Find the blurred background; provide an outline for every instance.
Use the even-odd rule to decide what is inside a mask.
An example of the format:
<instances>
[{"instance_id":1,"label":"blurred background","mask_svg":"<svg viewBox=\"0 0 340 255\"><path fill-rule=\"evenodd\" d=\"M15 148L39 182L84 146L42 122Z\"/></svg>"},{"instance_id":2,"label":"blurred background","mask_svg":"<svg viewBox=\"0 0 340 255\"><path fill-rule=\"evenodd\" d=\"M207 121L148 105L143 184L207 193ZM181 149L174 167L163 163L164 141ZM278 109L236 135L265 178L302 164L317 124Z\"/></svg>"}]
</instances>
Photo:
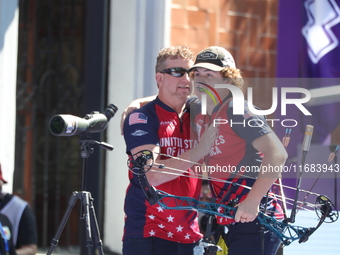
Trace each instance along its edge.
<instances>
[{"instance_id":1,"label":"blurred background","mask_svg":"<svg viewBox=\"0 0 340 255\"><path fill-rule=\"evenodd\" d=\"M332 97L327 94L319 101L307 107L313 117L304 116L296 107L283 116L278 112L268 117L280 119L294 119L299 123L292 128L292 138L288 150L291 164L299 161L299 147L302 142L305 125L310 124L315 126L313 161L327 164L327 158L318 159L319 151L324 150L327 156L340 141L340 81L340 49L338 43L340 39L340 0L123 0L0 0L0 161L7 183L4 189L21 197L29 202L37 218L40 249L47 249L60 223L72 192L81 190L84 161L80 156L79 137L56 137L51 134L48 127L51 117L56 114L70 114L82 118L93 111L103 112L107 105L113 103L119 110L104 132L92 134L92 139L107 142L115 147L112 152L93 144L94 152L87 160L86 175L86 190L91 192L101 235L107 253L120 254L122 233L124 220L123 201L128 181L124 140L120 133L120 115L133 99L156 94L157 88L154 79L155 60L159 49L171 45L185 44L197 53L208 46L215 45L224 47L232 53L245 78L250 79L245 85L253 87L253 103L263 109L269 109L272 103L272 87L300 87L312 90L318 88L331 88ZM69 249L81 246L81 222L79 218L79 204L75 205L57 246ZM319 187L319 193L326 185L331 187L328 196L338 204L337 175L323 179L324 184ZM285 135L286 126L280 125L274 128L280 138ZM315 179L310 178L304 184L308 190ZM333 233L332 240L339 239L339 233ZM312 254L313 250L306 253L299 250L299 254ZM294 178L286 183L294 185Z\"/></svg>"}]
</instances>

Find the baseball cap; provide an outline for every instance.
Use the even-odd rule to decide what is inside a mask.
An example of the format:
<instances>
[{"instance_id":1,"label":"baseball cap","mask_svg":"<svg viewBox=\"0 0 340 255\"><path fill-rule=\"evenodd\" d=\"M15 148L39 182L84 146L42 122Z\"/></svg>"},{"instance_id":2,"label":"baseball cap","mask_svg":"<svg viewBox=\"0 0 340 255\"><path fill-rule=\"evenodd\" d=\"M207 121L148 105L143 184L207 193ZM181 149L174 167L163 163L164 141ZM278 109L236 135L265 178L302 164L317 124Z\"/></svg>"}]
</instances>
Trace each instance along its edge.
<instances>
[{"instance_id":1,"label":"baseball cap","mask_svg":"<svg viewBox=\"0 0 340 255\"><path fill-rule=\"evenodd\" d=\"M0 179L5 185L7 182L7 181L3 179L2 171L1 164L0 165Z\"/></svg>"},{"instance_id":2,"label":"baseball cap","mask_svg":"<svg viewBox=\"0 0 340 255\"><path fill-rule=\"evenodd\" d=\"M230 53L230 52L223 48L218 46L211 46L201 51L197 56L194 64L192 68L190 68L190 71L197 67L201 67L206 68L213 71L220 71L224 69L225 67L229 67L236 68L235 62L234 59Z\"/></svg>"}]
</instances>

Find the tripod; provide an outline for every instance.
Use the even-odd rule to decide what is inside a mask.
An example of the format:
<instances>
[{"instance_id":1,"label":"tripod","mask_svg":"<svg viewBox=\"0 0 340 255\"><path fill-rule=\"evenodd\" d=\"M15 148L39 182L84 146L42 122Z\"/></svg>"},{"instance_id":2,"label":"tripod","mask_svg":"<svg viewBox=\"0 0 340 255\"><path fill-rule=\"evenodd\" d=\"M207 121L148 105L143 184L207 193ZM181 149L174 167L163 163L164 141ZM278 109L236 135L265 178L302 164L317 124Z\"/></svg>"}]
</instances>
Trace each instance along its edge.
<instances>
[{"instance_id":1,"label":"tripod","mask_svg":"<svg viewBox=\"0 0 340 255\"><path fill-rule=\"evenodd\" d=\"M89 145L95 143L100 145L104 148L108 150L113 150L113 147L111 145L101 142L90 140L89 134L85 134L81 135L79 142L81 145L81 157L83 158L82 187L82 191L74 191L71 196L69 200L67 209L63 217L61 222L55 235L51 241L51 245L46 255L52 254L53 250L57 245L62 232L68 220L72 210L78 199L81 201L81 207L80 218L84 221L86 232L86 244L88 255L94 254L94 248L97 252L95 254L103 254L102 242L97 221L93 204L93 199L90 192L84 191L86 182L86 172L87 160L89 156L93 153L93 149Z\"/></svg>"}]
</instances>

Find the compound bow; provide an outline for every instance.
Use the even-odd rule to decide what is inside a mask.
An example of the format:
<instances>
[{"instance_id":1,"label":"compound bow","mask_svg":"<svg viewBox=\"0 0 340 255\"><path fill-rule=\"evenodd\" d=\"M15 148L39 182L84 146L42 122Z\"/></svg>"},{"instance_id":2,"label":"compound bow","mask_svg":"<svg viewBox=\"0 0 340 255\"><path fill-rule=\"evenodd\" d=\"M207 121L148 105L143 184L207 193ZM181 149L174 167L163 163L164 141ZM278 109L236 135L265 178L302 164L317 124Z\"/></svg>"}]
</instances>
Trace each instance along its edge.
<instances>
[{"instance_id":1,"label":"compound bow","mask_svg":"<svg viewBox=\"0 0 340 255\"><path fill-rule=\"evenodd\" d=\"M200 201L191 197L185 197L172 195L160 190L156 190L153 186L150 185L145 174L153 167L154 163L153 153L147 149L130 156L128 163L130 171L137 175L142 189L150 205L158 204L165 209L180 210L195 210L212 215L220 216L230 218L234 218L238 207L232 207L224 204L212 203ZM318 224L314 227L309 227L295 226L284 220L280 221L261 212L260 211L257 217L258 221L266 228L274 232L286 247L287 245L298 239L300 244L306 242L309 238L324 222L329 223L334 222L338 219L339 214L331 200L326 195L318 195L315 202L315 210L319 220ZM160 165L158 168L163 169L165 165Z\"/></svg>"}]
</instances>

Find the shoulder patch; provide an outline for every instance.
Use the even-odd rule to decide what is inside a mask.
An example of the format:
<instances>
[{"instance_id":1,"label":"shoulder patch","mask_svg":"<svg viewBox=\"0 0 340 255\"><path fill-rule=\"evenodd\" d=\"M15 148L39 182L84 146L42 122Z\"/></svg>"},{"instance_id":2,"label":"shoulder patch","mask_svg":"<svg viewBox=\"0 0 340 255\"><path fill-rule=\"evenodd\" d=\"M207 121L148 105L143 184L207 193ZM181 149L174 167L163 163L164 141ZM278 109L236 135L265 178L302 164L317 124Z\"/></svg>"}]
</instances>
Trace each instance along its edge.
<instances>
[{"instance_id":1,"label":"shoulder patch","mask_svg":"<svg viewBox=\"0 0 340 255\"><path fill-rule=\"evenodd\" d=\"M146 124L148 119L148 117L143 113L138 112L130 114L129 119L129 125L140 124Z\"/></svg>"},{"instance_id":2,"label":"shoulder patch","mask_svg":"<svg viewBox=\"0 0 340 255\"><path fill-rule=\"evenodd\" d=\"M130 134L133 136L142 136L147 134L149 133L143 130L134 130L136 131Z\"/></svg>"}]
</instances>

